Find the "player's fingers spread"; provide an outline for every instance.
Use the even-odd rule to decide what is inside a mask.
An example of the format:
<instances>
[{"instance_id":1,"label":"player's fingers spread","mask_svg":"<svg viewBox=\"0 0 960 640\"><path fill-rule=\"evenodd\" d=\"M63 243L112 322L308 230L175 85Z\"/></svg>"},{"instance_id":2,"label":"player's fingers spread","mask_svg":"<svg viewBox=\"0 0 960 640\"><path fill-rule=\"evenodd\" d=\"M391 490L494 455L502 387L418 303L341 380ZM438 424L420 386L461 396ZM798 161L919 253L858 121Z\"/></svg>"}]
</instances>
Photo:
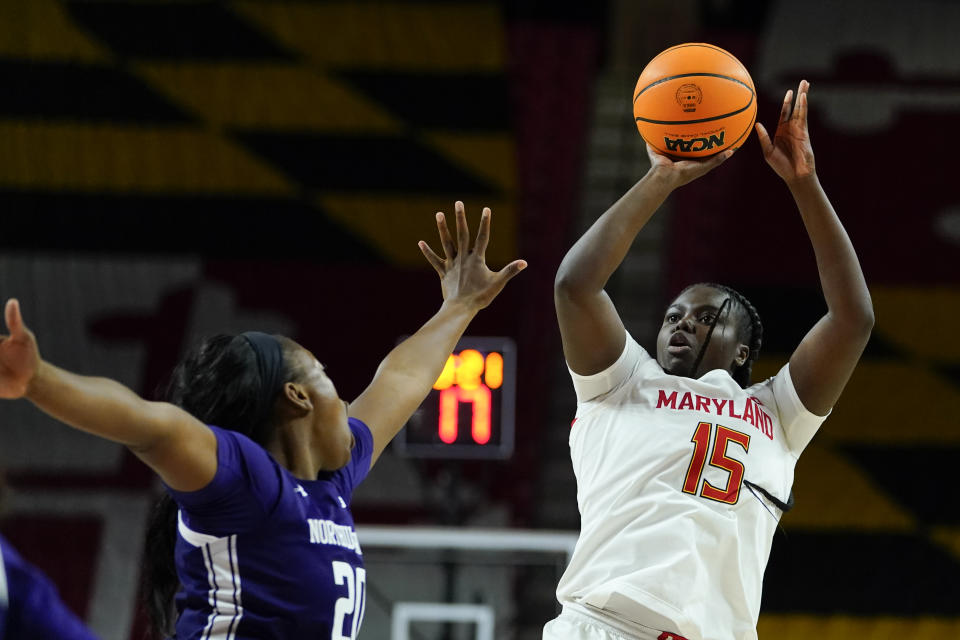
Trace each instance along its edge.
<instances>
[{"instance_id":1,"label":"player's fingers spread","mask_svg":"<svg viewBox=\"0 0 960 640\"><path fill-rule=\"evenodd\" d=\"M796 94L796 99L794 102L794 106L792 114L792 117L797 120L801 119L803 115L801 109L805 97L806 89L806 81L801 79Z\"/></svg>"},{"instance_id":2,"label":"player's fingers spread","mask_svg":"<svg viewBox=\"0 0 960 640\"><path fill-rule=\"evenodd\" d=\"M791 109L793 94L793 90L788 90L785 95L785 97L781 109L780 122L786 122L789 120L791 113Z\"/></svg>"},{"instance_id":3,"label":"player's fingers spread","mask_svg":"<svg viewBox=\"0 0 960 640\"><path fill-rule=\"evenodd\" d=\"M772 147L768 132L760 122L755 123L758 140L760 143L762 151L764 155L768 154Z\"/></svg>"},{"instance_id":4,"label":"player's fingers spread","mask_svg":"<svg viewBox=\"0 0 960 640\"><path fill-rule=\"evenodd\" d=\"M469 251L469 229L467 223L463 201L457 201L455 205L456 217L457 239L457 248L459 252L465 252Z\"/></svg>"},{"instance_id":5,"label":"player's fingers spread","mask_svg":"<svg viewBox=\"0 0 960 640\"><path fill-rule=\"evenodd\" d=\"M429 246L425 241L419 241L418 245L422 253L431 265L442 277L445 272L445 265L444 260L437 255Z\"/></svg>"},{"instance_id":6,"label":"player's fingers spread","mask_svg":"<svg viewBox=\"0 0 960 640\"><path fill-rule=\"evenodd\" d=\"M505 283L514 277L521 271L527 268L528 264L526 261L521 259L522 260L516 260L507 265L497 273L502 284Z\"/></svg>"},{"instance_id":7,"label":"player's fingers spread","mask_svg":"<svg viewBox=\"0 0 960 640\"><path fill-rule=\"evenodd\" d=\"M485 256L485 251L489 241L491 217L491 211L488 207L484 207L481 215L481 219L475 244L475 252L481 257Z\"/></svg>"},{"instance_id":8,"label":"player's fingers spread","mask_svg":"<svg viewBox=\"0 0 960 640\"><path fill-rule=\"evenodd\" d=\"M445 215L441 212L437 212L436 217L441 244L446 258L447 260L453 259L456 255L456 250L446 222Z\"/></svg>"},{"instance_id":9,"label":"player's fingers spread","mask_svg":"<svg viewBox=\"0 0 960 640\"><path fill-rule=\"evenodd\" d=\"M10 332L11 336L17 335L23 331L23 323L18 300L14 298L10 298L5 305L5 322L7 327Z\"/></svg>"},{"instance_id":10,"label":"player's fingers spread","mask_svg":"<svg viewBox=\"0 0 960 640\"><path fill-rule=\"evenodd\" d=\"M798 101L798 120L802 122L806 126L807 121L808 109L808 95L806 90L801 95Z\"/></svg>"}]
</instances>

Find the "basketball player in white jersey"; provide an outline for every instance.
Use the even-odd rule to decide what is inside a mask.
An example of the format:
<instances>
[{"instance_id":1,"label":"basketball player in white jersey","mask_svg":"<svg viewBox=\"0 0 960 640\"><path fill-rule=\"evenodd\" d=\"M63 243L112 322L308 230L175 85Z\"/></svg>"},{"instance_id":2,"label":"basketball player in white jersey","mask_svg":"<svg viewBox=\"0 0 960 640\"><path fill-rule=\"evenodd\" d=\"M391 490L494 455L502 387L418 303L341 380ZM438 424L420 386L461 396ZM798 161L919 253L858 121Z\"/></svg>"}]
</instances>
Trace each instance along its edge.
<instances>
[{"instance_id":1,"label":"basketball player in white jersey","mask_svg":"<svg viewBox=\"0 0 960 640\"><path fill-rule=\"evenodd\" d=\"M561 264L555 281L555 300L564 351L579 403L569 439L582 523L577 547L556 592L563 612L545 626L543 639L755 640L763 574L779 517L789 507L794 464L843 390L869 338L873 323L872 302L853 247L818 180L807 128L807 81L801 82L795 98L788 90L773 140L759 122L756 128L765 159L792 192L814 250L827 312L813 327L775 377L750 386L750 366L760 347L762 328L757 313L745 298L726 286L703 284L689 286L666 309L654 359L627 332L604 288L639 232L672 190L707 173L732 155L731 150L705 161L674 161L649 149L652 168L575 243Z\"/></svg>"}]
</instances>

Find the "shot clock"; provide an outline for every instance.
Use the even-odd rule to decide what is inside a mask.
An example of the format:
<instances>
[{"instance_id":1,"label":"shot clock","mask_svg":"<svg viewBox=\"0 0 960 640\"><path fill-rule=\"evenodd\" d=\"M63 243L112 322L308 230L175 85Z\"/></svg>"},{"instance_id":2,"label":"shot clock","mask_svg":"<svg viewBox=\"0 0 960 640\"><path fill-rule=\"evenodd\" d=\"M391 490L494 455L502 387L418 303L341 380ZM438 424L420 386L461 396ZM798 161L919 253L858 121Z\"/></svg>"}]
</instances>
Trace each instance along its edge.
<instances>
[{"instance_id":1,"label":"shot clock","mask_svg":"<svg viewBox=\"0 0 960 640\"><path fill-rule=\"evenodd\" d=\"M481 458L506 459L513 453L516 376L516 349L512 339L505 337L464 337L458 342L429 394L411 418L406 428L394 442L399 452L408 457L461 458Z\"/></svg>"}]
</instances>

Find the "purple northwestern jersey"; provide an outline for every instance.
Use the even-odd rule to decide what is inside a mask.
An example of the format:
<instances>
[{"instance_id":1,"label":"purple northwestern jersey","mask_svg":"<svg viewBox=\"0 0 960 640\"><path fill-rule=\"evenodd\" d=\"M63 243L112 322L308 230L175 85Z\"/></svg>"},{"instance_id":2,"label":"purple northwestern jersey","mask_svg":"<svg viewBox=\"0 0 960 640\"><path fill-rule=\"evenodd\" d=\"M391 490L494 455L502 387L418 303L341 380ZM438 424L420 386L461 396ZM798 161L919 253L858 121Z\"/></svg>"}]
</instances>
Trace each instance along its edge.
<instances>
[{"instance_id":1,"label":"purple northwestern jersey","mask_svg":"<svg viewBox=\"0 0 960 640\"><path fill-rule=\"evenodd\" d=\"M96 640L96 637L60 599L52 582L38 569L24 560L4 538L0 535L0 640Z\"/></svg>"},{"instance_id":2,"label":"purple northwestern jersey","mask_svg":"<svg viewBox=\"0 0 960 640\"><path fill-rule=\"evenodd\" d=\"M355 639L363 618L367 580L349 506L351 494L369 471L373 442L368 426L350 417L349 424L355 442L349 463L337 472L322 472L316 481L299 480L277 463L263 448L239 433L211 426L218 440L218 469L211 483L195 493L167 490L180 507L175 559L183 589L177 594L176 640Z\"/></svg>"}]
</instances>

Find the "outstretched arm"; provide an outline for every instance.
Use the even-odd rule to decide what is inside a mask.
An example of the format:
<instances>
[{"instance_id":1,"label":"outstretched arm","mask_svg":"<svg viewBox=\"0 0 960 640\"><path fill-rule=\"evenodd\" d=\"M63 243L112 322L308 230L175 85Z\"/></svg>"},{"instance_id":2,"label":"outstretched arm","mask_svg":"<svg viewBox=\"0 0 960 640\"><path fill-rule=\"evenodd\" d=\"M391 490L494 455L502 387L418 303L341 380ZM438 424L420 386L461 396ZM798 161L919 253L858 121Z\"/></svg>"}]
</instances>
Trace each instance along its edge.
<instances>
[{"instance_id":1,"label":"outstretched arm","mask_svg":"<svg viewBox=\"0 0 960 640\"><path fill-rule=\"evenodd\" d=\"M0 398L27 398L47 414L78 429L125 445L160 475L164 482L174 489L188 491L200 489L211 481L217 470L217 443L212 431L185 411L169 403L146 401L123 385L107 378L83 376L71 373L41 359L34 334L24 324L17 299L6 302L5 319L10 335L0 337Z\"/></svg>"},{"instance_id":2,"label":"outstretched arm","mask_svg":"<svg viewBox=\"0 0 960 640\"><path fill-rule=\"evenodd\" d=\"M818 180L807 125L809 82L801 81L794 103L792 90L786 93L775 135L772 141L762 124L757 123L756 128L766 161L786 183L794 198L813 247L823 293L828 310L803 339L790 358L790 372L799 397L807 409L818 415L824 415L832 408L850 377L869 339L874 320L871 298L853 246L837 215Z\"/></svg>"},{"instance_id":3,"label":"outstretched arm","mask_svg":"<svg viewBox=\"0 0 960 640\"><path fill-rule=\"evenodd\" d=\"M441 285L444 300L439 311L414 334L392 350L381 363L370 385L349 407L349 415L363 421L372 431L374 445L371 466L425 398L440 375L447 359L476 313L491 303L510 279L527 266L524 260L515 260L497 273L488 269L485 262L485 251L489 240L491 212L487 207L483 211L478 234L474 246L470 247L470 236L462 201L455 204L457 237L456 245L451 237L443 213L438 213L436 217L445 258L439 258L423 240L418 246L441 277Z\"/></svg>"},{"instance_id":4,"label":"outstretched arm","mask_svg":"<svg viewBox=\"0 0 960 640\"><path fill-rule=\"evenodd\" d=\"M566 362L574 372L581 375L590 375L603 370L615 362L624 348L625 338L624 326L611 300L604 290L607 281L621 263L638 233L673 190L707 173L731 156L733 151L729 150L703 161L675 161L655 151L648 145L651 167L647 174L603 214L571 248L564 257L555 278L554 298Z\"/></svg>"}]
</instances>

